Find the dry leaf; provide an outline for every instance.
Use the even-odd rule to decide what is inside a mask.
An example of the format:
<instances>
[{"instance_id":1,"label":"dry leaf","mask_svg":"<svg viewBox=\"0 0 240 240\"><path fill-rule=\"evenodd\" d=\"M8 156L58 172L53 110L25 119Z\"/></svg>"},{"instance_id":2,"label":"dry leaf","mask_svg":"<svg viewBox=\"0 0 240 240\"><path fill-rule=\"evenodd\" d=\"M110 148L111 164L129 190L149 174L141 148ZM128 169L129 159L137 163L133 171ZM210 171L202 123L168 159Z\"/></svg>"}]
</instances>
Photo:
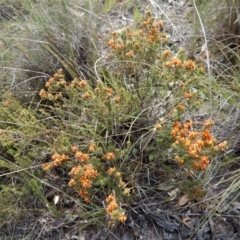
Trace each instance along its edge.
<instances>
[{"instance_id":1,"label":"dry leaf","mask_svg":"<svg viewBox=\"0 0 240 240\"><path fill-rule=\"evenodd\" d=\"M173 190L168 192L168 195L172 198L169 200L174 200L176 198L177 194L177 193L179 190L179 188L177 188Z\"/></svg>"},{"instance_id":2,"label":"dry leaf","mask_svg":"<svg viewBox=\"0 0 240 240\"><path fill-rule=\"evenodd\" d=\"M160 190L164 191L168 191L173 188L171 185L164 183L162 183L158 185L157 189Z\"/></svg>"},{"instance_id":3,"label":"dry leaf","mask_svg":"<svg viewBox=\"0 0 240 240\"><path fill-rule=\"evenodd\" d=\"M183 196L179 199L178 206L181 206L179 207L184 206L188 201L189 203L190 198L189 200L188 195L185 195Z\"/></svg>"},{"instance_id":4,"label":"dry leaf","mask_svg":"<svg viewBox=\"0 0 240 240\"><path fill-rule=\"evenodd\" d=\"M54 204L56 205L59 201L59 197L60 196L56 195L54 197Z\"/></svg>"}]
</instances>

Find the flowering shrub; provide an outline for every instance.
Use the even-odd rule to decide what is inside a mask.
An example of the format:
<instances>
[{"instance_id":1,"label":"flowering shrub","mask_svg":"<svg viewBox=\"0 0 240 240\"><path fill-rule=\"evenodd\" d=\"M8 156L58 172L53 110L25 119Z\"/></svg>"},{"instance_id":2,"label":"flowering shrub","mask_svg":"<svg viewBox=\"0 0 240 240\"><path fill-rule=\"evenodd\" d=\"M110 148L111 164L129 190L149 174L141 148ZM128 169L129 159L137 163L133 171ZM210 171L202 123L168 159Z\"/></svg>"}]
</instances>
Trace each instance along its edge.
<instances>
[{"instance_id":1,"label":"flowering shrub","mask_svg":"<svg viewBox=\"0 0 240 240\"><path fill-rule=\"evenodd\" d=\"M163 30L163 22L152 17L151 13L147 12L142 21L135 26L128 27L120 32L113 31L108 42L109 51L108 62L97 70L101 74L101 79L88 80L76 78L66 81L63 69L59 69L45 84L44 88L39 91L40 101L34 109L22 107L16 100L6 99L1 106L1 116L3 120L1 124L1 144L20 164L27 159L30 166L36 158L46 172L56 169L61 169L67 177L66 185L76 193L81 199L83 204L99 209L107 215L109 227L119 222L124 223L127 218L127 207L134 198L134 189L139 180L135 177L140 171L144 171L142 166L154 170L156 166L163 165L165 159L169 158L169 153L173 142L177 154L174 159L181 165L199 172L207 169L213 151L226 149L226 142L218 144L216 139L210 133L213 122L209 120L205 122L203 130L194 131L192 122L180 123L183 114L201 103L201 96L195 88L198 84L197 80L204 76L202 69L197 67L193 60L187 59L184 49L175 52L168 47L169 40ZM12 109L18 109L13 119ZM44 153L50 154L50 160ZM109 61L114 66L108 67ZM75 194L70 190L70 194Z\"/></svg>"}]
</instances>

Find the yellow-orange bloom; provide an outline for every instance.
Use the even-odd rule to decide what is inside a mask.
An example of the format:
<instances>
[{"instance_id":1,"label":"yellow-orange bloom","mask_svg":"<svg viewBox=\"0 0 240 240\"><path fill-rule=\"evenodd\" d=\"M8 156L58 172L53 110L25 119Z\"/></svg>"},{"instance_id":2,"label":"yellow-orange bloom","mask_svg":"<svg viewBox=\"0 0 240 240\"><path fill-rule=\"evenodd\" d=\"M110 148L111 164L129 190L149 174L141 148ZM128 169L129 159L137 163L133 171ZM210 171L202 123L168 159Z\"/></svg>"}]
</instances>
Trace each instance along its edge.
<instances>
[{"instance_id":1,"label":"yellow-orange bloom","mask_svg":"<svg viewBox=\"0 0 240 240\"><path fill-rule=\"evenodd\" d=\"M78 83L79 87L83 88L83 87L87 86L87 81L86 80L82 80Z\"/></svg>"},{"instance_id":2,"label":"yellow-orange bloom","mask_svg":"<svg viewBox=\"0 0 240 240\"><path fill-rule=\"evenodd\" d=\"M74 166L69 173L70 177L71 176L77 175L82 169L81 166L77 165L79 166Z\"/></svg>"},{"instance_id":3,"label":"yellow-orange bloom","mask_svg":"<svg viewBox=\"0 0 240 240\"><path fill-rule=\"evenodd\" d=\"M85 92L82 96L83 99L88 99L92 96L90 94L86 92L86 94Z\"/></svg>"},{"instance_id":4,"label":"yellow-orange bloom","mask_svg":"<svg viewBox=\"0 0 240 240\"><path fill-rule=\"evenodd\" d=\"M84 200L86 203L90 203L90 199L87 197L85 197Z\"/></svg>"},{"instance_id":5,"label":"yellow-orange bloom","mask_svg":"<svg viewBox=\"0 0 240 240\"><path fill-rule=\"evenodd\" d=\"M88 193L86 189L80 189L78 193L80 197L86 196Z\"/></svg>"},{"instance_id":6,"label":"yellow-orange bloom","mask_svg":"<svg viewBox=\"0 0 240 240\"><path fill-rule=\"evenodd\" d=\"M186 92L185 91L184 96L186 99L191 99L194 93L191 93Z\"/></svg>"},{"instance_id":7,"label":"yellow-orange bloom","mask_svg":"<svg viewBox=\"0 0 240 240\"><path fill-rule=\"evenodd\" d=\"M209 164L209 160L208 156L202 156L200 160L201 161L201 165L202 164L208 165Z\"/></svg>"},{"instance_id":8,"label":"yellow-orange bloom","mask_svg":"<svg viewBox=\"0 0 240 240\"><path fill-rule=\"evenodd\" d=\"M106 153L102 158L102 159L113 160L114 160L115 156L116 155L112 152L108 152L110 153Z\"/></svg>"},{"instance_id":9,"label":"yellow-orange bloom","mask_svg":"<svg viewBox=\"0 0 240 240\"><path fill-rule=\"evenodd\" d=\"M211 119L207 119L204 123L205 128L209 128L213 126L214 124L214 123Z\"/></svg>"},{"instance_id":10,"label":"yellow-orange bloom","mask_svg":"<svg viewBox=\"0 0 240 240\"><path fill-rule=\"evenodd\" d=\"M90 158L88 154L85 154L81 152L77 151L75 154L75 158L81 161L82 162L88 161Z\"/></svg>"},{"instance_id":11,"label":"yellow-orange bloom","mask_svg":"<svg viewBox=\"0 0 240 240\"><path fill-rule=\"evenodd\" d=\"M178 106L177 104L177 109L184 111L186 110L186 107L184 105L180 104Z\"/></svg>"},{"instance_id":12,"label":"yellow-orange bloom","mask_svg":"<svg viewBox=\"0 0 240 240\"><path fill-rule=\"evenodd\" d=\"M134 56L134 51L132 50L126 53L126 57L130 57L129 58Z\"/></svg>"},{"instance_id":13,"label":"yellow-orange bloom","mask_svg":"<svg viewBox=\"0 0 240 240\"><path fill-rule=\"evenodd\" d=\"M43 99L47 99L47 94L44 89L41 89L39 93L40 97Z\"/></svg>"},{"instance_id":14,"label":"yellow-orange bloom","mask_svg":"<svg viewBox=\"0 0 240 240\"><path fill-rule=\"evenodd\" d=\"M162 125L159 123L155 125L156 130L161 130L162 129Z\"/></svg>"},{"instance_id":15,"label":"yellow-orange bloom","mask_svg":"<svg viewBox=\"0 0 240 240\"><path fill-rule=\"evenodd\" d=\"M185 62L184 60L183 67L188 70L195 69L196 67L195 63L193 62L195 61L190 60L186 60Z\"/></svg>"},{"instance_id":16,"label":"yellow-orange bloom","mask_svg":"<svg viewBox=\"0 0 240 240\"><path fill-rule=\"evenodd\" d=\"M181 60L175 57L172 59L172 65L176 67L181 67L182 63Z\"/></svg>"},{"instance_id":17,"label":"yellow-orange bloom","mask_svg":"<svg viewBox=\"0 0 240 240\"><path fill-rule=\"evenodd\" d=\"M91 187L92 185L92 180L89 179L84 175L80 177L79 181L84 189L85 187L86 189Z\"/></svg>"},{"instance_id":18,"label":"yellow-orange bloom","mask_svg":"<svg viewBox=\"0 0 240 240\"><path fill-rule=\"evenodd\" d=\"M67 184L71 187L73 187L76 183L75 179L70 179L69 183Z\"/></svg>"},{"instance_id":19,"label":"yellow-orange bloom","mask_svg":"<svg viewBox=\"0 0 240 240\"><path fill-rule=\"evenodd\" d=\"M116 172L116 168L115 167L111 168L113 167L110 167L107 172L111 175Z\"/></svg>"},{"instance_id":20,"label":"yellow-orange bloom","mask_svg":"<svg viewBox=\"0 0 240 240\"><path fill-rule=\"evenodd\" d=\"M105 92L107 93L107 97L111 97L114 92L115 91L111 88L105 88Z\"/></svg>"},{"instance_id":21,"label":"yellow-orange bloom","mask_svg":"<svg viewBox=\"0 0 240 240\"><path fill-rule=\"evenodd\" d=\"M212 136L210 132L208 132L210 131L206 129L202 134L202 138L204 139L211 140L212 138Z\"/></svg>"},{"instance_id":22,"label":"yellow-orange bloom","mask_svg":"<svg viewBox=\"0 0 240 240\"><path fill-rule=\"evenodd\" d=\"M227 143L227 141L225 141L220 143L217 145L217 148L222 151L226 150L228 148Z\"/></svg>"},{"instance_id":23,"label":"yellow-orange bloom","mask_svg":"<svg viewBox=\"0 0 240 240\"><path fill-rule=\"evenodd\" d=\"M53 164L51 163L44 163L46 164L42 164L42 166L43 170L47 171L51 169L53 166Z\"/></svg>"},{"instance_id":24,"label":"yellow-orange bloom","mask_svg":"<svg viewBox=\"0 0 240 240\"><path fill-rule=\"evenodd\" d=\"M116 103L120 102L121 98L122 97L118 96L114 98L113 97L113 101Z\"/></svg>"},{"instance_id":25,"label":"yellow-orange bloom","mask_svg":"<svg viewBox=\"0 0 240 240\"><path fill-rule=\"evenodd\" d=\"M89 147L88 151L89 149L89 152L94 152L94 151L96 147L96 143L92 143Z\"/></svg>"},{"instance_id":26,"label":"yellow-orange bloom","mask_svg":"<svg viewBox=\"0 0 240 240\"><path fill-rule=\"evenodd\" d=\"M119 221L123 223L127 220L127 218L125 214L126 213L121 213L119 216Z\"/></svg>"},{"instance_id":27,"label":"yellow-orange bloom","mask_svg":"<svg viewBox=\"0 0 240 240\"><path fill-rule=\"evenodd\" d=\"M76 145L75 145L71 146L72 153L73 152L75 152L79 150L78 146Z\"/></svg>"},{"instance_id":28,"label":"yellow-orange bloom","mask_svg":"<svg viewBox=\"0 0 240 240\"><path fill-rule=\"evenodd\" d=\"M168 50L164 50L162 54L162 55L166 57L170 57L171 56L171 52Z\"/></svg>"},{"instance_id":29,"label":"yellow-orange bloom","mask_svg":"<svg viewBox=\"0 0 240 240\"><path fill-rule=\"evenodd\" d=\"M193 164L193 168L194 170L198 170L199 168L199 163L198 162L194 162Z\"/></svg>"},{"instance_id":30,"label":"yellow-orange bloom","mask_svg":"<svg viewBox=\"0 0 240 240\"><path fill-rule=\"evenodd\" d=\"M111 201L106 208L106 212L109 213L110 213L114 210L118 208L119 206L115 201Z\"/></svg>"},{"instance_id":31,"label":"yellow-orange bloom","mask_svg":"<svg viewBox=\"0 0 240 240\"><path fill-rule=\"evenodd\" d=\"M113 202L111 201L115 201L115 196L112 194L110 194L106 199L105 201L108 203Z\"/></svg>"}]
</instances>

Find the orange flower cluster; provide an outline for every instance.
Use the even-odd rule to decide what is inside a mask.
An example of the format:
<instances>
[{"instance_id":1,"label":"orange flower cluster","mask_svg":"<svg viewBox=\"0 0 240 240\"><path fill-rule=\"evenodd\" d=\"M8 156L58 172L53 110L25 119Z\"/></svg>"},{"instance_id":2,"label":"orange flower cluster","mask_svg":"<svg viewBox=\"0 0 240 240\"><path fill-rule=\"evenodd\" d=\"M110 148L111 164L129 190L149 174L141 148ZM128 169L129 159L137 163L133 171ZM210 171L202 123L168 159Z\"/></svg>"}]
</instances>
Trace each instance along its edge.
<instances>
[{"instance_id":1,"label":"orange flower cluster","mask_svg":"<svg viewBox=\"0 0 240 240\"><path fill-rule=\"evenodd\" d=\"M199 132L193 131L193 126L192 120L182 124L177 121L174 124L173 128L171 132L172 138L173 136L175 146L179 146L185 152L184 155L185 157L183 158L177 155L176 155L175 159L182 165L189 164L195 170L205 170L209 164L210 160L208 155L211 154L211 149L218 150L222 150L226 148L226 142L221 143L217 145L216 143L216 139L211 135L210 130L214 123L211 119L205 120L203 131ZM190 163L187 161L190 160Z\"/></svg>"},{"instance_id":2,"label":"orange flower cluster","mask_svg":"<svg viewBox=\"0 0 240 240\"><path fill-rule=\"evenodd\" d=\"M91 154L92 151L93 153L96 147L96 143L92 143L92 145L91 143L88 149L88 150Z\"/></svg>"},{"instance_id":3,"label":"orange flower cluster","mask_svg":"<svg viewBox=\"0 0 240 240\"><path fill-rule=\"evenodd\" d=\"M107 206L105 207L106 211L110 218L109 224L110 226L114 226L115 222L119 222L118 221L122 222L122 223L126 221L127 219L126 215L123 209L120 208L116 200L114 195L112 194L110 194L106 199Z\"/></svg>"},{"instance_id":4,"label":"orange flower cluster","mask_svg":"<svg viewBox=\"0 0 240 240\"><path fill-rule=\"evenodd\" d=\"M190 60L186 60L182 62L179 58L175 57L170 61L168 61L163 64L167 67L178 68L182 68L186 70L191 70L196 69L196 65L195 65L194 61ZM165 53L164 55L166 56L166 51L162 52Z\"/></svg>"},{"instance_id":5,"label":"orange flower cluster","mask_svg":"<svg viewBox=\"0 0 240 240\"><path fill-rule=\"evenodd\" d=\"M93 165L91 164L85 164L84 166L80 166L78 165L73 167L69 173L69 174L71 177L71 178L68 184L70 187L74 187L76 184L80 184L80 190L78 190L78 193L80 197L84 197L84 201L88 203L90 201L88 196L88 191L87 189L91 188L93 181L93 179L97 177L98 173L98 171L94 169Z\"/></svg>"},{"instance_id":6,"label":"orange flower cluster","mask_svg":"<svg viewBox=\"0 0 240 240\"><path fill-rule=\"evenodd\" d=\"M145 18L140 27L140 29L135 30L128 27L124 30L120 32L114 31L112 33L112 38L108 40L108 45L111 51L115 53L120 59L127 59L135 57L137 55L138 49L142 51L141 45L145 49L147 44L160 44L161 42L166 43L169 41L165 33L162 32L163 27L163 23L161 20L157 20L153 17L151 13L150 14L146 13ZM125 53L122 51L125 50Z\"/></svg>"},{"instance_id":7,"label":"orange flower cluster","mask_svg":"<svg viewBox=\"0 0 240 240\"><path fill-rule=\"evenodd\" d=\"M48 99L52 101L57 100L62 98L62 93L60 92L53 94L50 92L55 91L59 91L59 90L61 86L64 87L68 84L67 83L64 77L64 75L62 69L59 69L54 75L54 76L49 79L46 83L45 86L47 89L47 91L46 91L43 89L40 90L39 95L42 99Z\"/></svg>"},{"instance_id":8,"label":"orange flower cluster","mask_svg":"<svg viewBox=\"0 0 240 240\"><path fill-rule=\"evenodd\" d=\"M105 92L107 93L107 97L111 97L114 92L112 88L105 88Z\"/></svg>"},{"instance_id":9,"label":"orange flower cluster","mask_svg":"<svg viewBox=\"0 0 240 240\"><path fill-rule=\"evenodd\" d=\"M89 160L90 158L88 154L85 154L79 151L76 151L75 156L75 158L82 162L85 162Z\"/></svg>"},{"instance_id":10,"label":"orange flower cluster","mask_svg":"<svg viewBox=\"0 0 240 240\"><path fill-rule=\"evenodd\" d=\"M115 154L112 152L108 152L110 153L106 153L106 154L102 156L102 159L110 160L114 160L115 158Z\"/></svg>"},{"instance_id":11,"label":"orange flower cluster","mask_svg":"<svg viewBox=\"0 0 240 240\"><path fill-rule=\"evenodd\" d=\"M51 158L52 158L52 162L43 164L42 167L45 171L49 170L53 167L55 166L59 166L65 161L69 159L70 158L66 155L64 154L60 154L57 153L53 154Z\"/></svg>"},{"instance_id":12,"label":"orange flower cluster","mask_svg":"<svg viewBox=\"0 0 240 240\"><path fill-rule=\"evenodd\" d=\"M82 167L78 165L78 166L73 167L69 173L70 176L76 181L77 178L79 183L80 182L82 187L86 189L91 187L92 185L92 179L93 179L98 175L98 171L94 169L92 164L87 164ZM73 182L71 179L69 183L71 186Z\"/></svg>"},{"instance_id":13,"label":"orange flower cluster","mask_svg":"<svg viewBox=\"0 0 240 240\"><path fill-rule=\"evenodd\" d=\"M45 87L49 89L51 89L52 85L56 82L59 82L60 84L60 85L64 86L66 85L66 81L65 81L62 69L59 69L54 75L53 77L52 77L46 82Z\"/></svg>"},{"instance_id":14,"label":"orange flower cluster","mask_svg":"<svg viewBox=\"0 0 240 240\"><path fill-rule=\"evenodd\" d=\"M78 84L80 88L83 88L87 86L87 81L85 80L81 80Z\"/></svg>"},{"instance_id":15,"label":"orange flower cluster","mask_svg":"<svg viewBox=\"0 0 240 240\"><path fill-rule=\"evenodd\" d=\"M87 92L81 95L83 96L80 96L84 99L88 99L92 96Z\"/></svg>"}]
</instances>

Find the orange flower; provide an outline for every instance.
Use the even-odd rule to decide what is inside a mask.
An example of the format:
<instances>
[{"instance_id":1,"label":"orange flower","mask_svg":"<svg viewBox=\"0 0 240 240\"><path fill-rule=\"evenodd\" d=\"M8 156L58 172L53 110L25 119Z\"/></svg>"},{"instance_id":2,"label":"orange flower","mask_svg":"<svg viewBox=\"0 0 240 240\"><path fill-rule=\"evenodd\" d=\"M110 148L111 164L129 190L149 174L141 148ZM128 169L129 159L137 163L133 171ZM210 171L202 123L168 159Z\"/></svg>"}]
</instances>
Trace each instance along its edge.
<instances>
[{"instance_id":1,"label":"orange flower","mask_svg":"<svg viewBox=\"0 0 240 240\"><path fill-rule=\"evenodd\" d=\"M198 162L194 162L193 164L193 168L194 170L198 170L199 168L199 163Z\"/></svg>"},{"instance_id":2,"label":"orange flower","mask_svg":"<svg viewBox=\"0 0 240 240\"><path fill-rule=\"evenodd\" d=\"M105 92L106 92L108 97L111 97L114 92L112 88L105 88Z\"/></svg>"},{"instance_id":3,"label":"orange flower","mask_svg":"<svg viewBox=\"0 0 240 240\"><path fill-rule=\"evenodd\" d=\"M75 154L75 158L81 161L82 162L88 161L90 158L88 154L85 154L81 152L77 151Z\"/></svg>"},{"instance_id":4,"label":"orange flower","mask_svg":"<svg viewBox=\"0 0 240 240\"><path fill-rule=\"evenodd\" d=\"M84 200L86 203L90 203L90 199L87 197L85 197Z\"/></svg>"},{"instance_id":5,"label":"orange flower","mask_svg":"<svg viewBox=\"0 0 240 240\"><path fill-rule=\"evenodd\" d=\"M204 123L205 128L209 128L213 126L214 124L214 123L211 119L207 119Z\"/></svg>"},{"instance_id":6,"label":"orange flower","mask_svg":"<svg viewBox=\"0 0 240 240\"><path fill-rule=\"evenodd\" d=\"M158 26L161 28L163 28L163 23L160 19L158 22Z\"/></svg>"},{"instance_id":7,"label":"orange flower","mask_svg":"<svg viewBox=\"0 0 240 240\"><path fill-rule=\"evenodd\" d=\"M190 147L191 143L191 142L187 137L184 141L184 145L186 148Z\"/></svg>"},{"instance_id":8,"label":"orange flower","mask_svg":"<svg viewBox=\"0 0 240 240\"><path fill-rule=\"evenodd\" d=\"M127 218L125 214L126 213L121 213L119 216L119 221L123 223L127 220Z\"/></svg>"},{"instance_id":9,"label":"orange flower","mask_svg":"<svg viewBox=\"0 0 240 240\"><path fill-rule=\"evenodd\" d=\"M69 173L70 177L71 176L77 175L82 169L81 166L77 165L78 166L74 166Z\"/></svg>"},{"instance_id":10,"label":"orange flower","mask_svg":"<svg viewBox=\"0 0 240 240\"><path fill-rule=\"evenodd\" d=\"M108 213L112 213L111 212L119 207L117 203L115 201L111 201L106 208L106 212Z\"/></svg>"},{"instance_id":11,"label":"orange flower","mask_svg":"<svg viewBox=\"0 0 240 240\"><path fill-rule=\"evenodd\" d=\"M89 149L89 152L94 152L96 145L96 143L92 143L89 147L88 151Z\"/></svg>"},{"instance_id":12,"label":"orange flower","mask_svg":"<svg viewBox=\"0 0 240 240\"><path fill-rule=\"evenodd\" d=\"M138 48L139 47L139 43L135 42L133 45L133 47Z\"/></svg>"},{"instance_id":13,"label":"orange flower","mask_svg":"<svg viewBox=\"0 0 240 240\"><path fill-rule=\"evenodd\" d=\"M164 62L164 66L168 67L172 67L172 62L168 61L166 62Z\"/></svg>"},{"instance_id":14,"label":"orange flower","mask_svg":"<svg viewBox=\"0 0 240 240\"><path fill-rule=\"evenodd\" d=\"M195 137L199 136L199 132L189 131L188 136L190 138L197 138Z\"/></svg>"},{"instance_id":15,"label":"orange flower","mask_svg":"<svg viewBox=\"0 0 240 240\"><path fill-rule=\"evenodd\" d=\"M208 156L203 156L202 158L201 156L200 162L201 160L201 164L208 165L209 164L209 160Z\"/></svg>"},{"instance_id":16,"label":"orange flower","mask_svg":"<svg viewBox=\"0 0 240 240\"><path fill-rule=\"evenodd\" d=\"M134 56L134 51L132 50L126 53L126 57L129 57L130 58Z\"/></svg>"},{"instance_id":17,"label":"orange flower","mask_svg":"<svg viewBox=\"0 0 240 240\"><path fill-rule=\"evenodd\" d=\"M187 129L191 129L192 127L193 122L190 120L191 121L187 121L183 124L183 128Z\"/></svg>"},{"instance_id":18,"label":"orange flower","mask_svg":"<svg viewBox=\"0 0 240 240\"><path fill-rule=\"evenodd\" d=\"M161 130L162 129L162 125L159 123L155 125L156 130Z\"/></svg>"},{"instance_id":19,"label":"orange flower","mask_svg":"<svg viewBox=\"0 0 240 240\"><path fill-rule=\"evenodd\" d=\"M185 98L187 99L191 99L194 93L189 93L185 92L184 95Z\"/></svg>"},{"instance_id":20,"label":"orange flower","mask_svg":"<svg viewBox=\"0 0 240 240\"><path fill-rule=\"evenodd\" d=\"M186 110L186 107L184 105L180 104L178 106L177 104L177 109L184 111Z\"/></svg>"},{"instance_id":21,"label":"orange flower","mask_svg":"<svg viewBox=\"0 0 240 240\"><path fill-rule=\"evenodd\" d=\"M86 196L88 193L86 189L80 189L78 193L80 197Z\"/></svg>"},{"instance_id":22,"label":"orange flower","mask_svg":"<svg viewBox=\"0 0 240 240\"><path fill-rule=\"evenodd\" d=\"M204 141L200 140L196 140L198 141L196 142L199 147L202 148L204 147Z\"/></svg>"},{"instance_id":23,"label":"orange flower","mask_svg":"<svg viewBox=\"0 0 240 240\"><path fill-rule=\"evenodd\" d=\"M177 155L176 154L175 159L180 165L184 165L185 163L183 159Z\"/></svg>"},{"instance_id":24,"label":"orange flower","mask_svg":"<svg viewBox=\"0 0 240 240\"><path fill-rule=\"evenodd\" d=\"M111 34L115 37L118 33L117 31L113 31Z\"/></svg>"},{"instance_id":25,"label":"orange flower","mask_svg":"<svg viewBox=\"0 0 240 240\"><path fill-rule=\"evenodd\" d=\"M43 99L47 99L47 95L44 89L41 89L39 93L40 97Z\"/></svg>"},{"instance_id":26,"label":"orange flower","mask_svg":"<svg viewBox=\"0 0 240 240\"><path fill-rule=\"evenodd\" d=\"M206 170L207 166L207 164L200 164L200 168L199 166L200 170Z\"/></svg>"},{"instance_id":27,"label":"orange flower","mask_svg":"<svg viewBox=\"0 0 240 240\"><path fill-rule=\"evenodd\" d=\"M105 201L108 203L113 202L111 201L115 201L115 196L112 194L110 194L106 199Z\"/></svg>"},{"instance_id":28,"label":"orange flower","mask_svg":"<svg viewBox=\"0 0 240 240\"><path fill-rule=\"evenodd\" d=\"M78 83L79 87L83 88L83 87L87 86L87 81L86 80L82 80Z\"/></svg>"},{"instance_id":29,"label":"orange flower","mask_svg":"<svg viewBox=\"0 0 240 240\"><path fill-rule=\"evenodd\" d=\"M228 148L227 143L227 141L225 141L220 143L217 145L217 148L222 151L226 150Z\"/></svg>"},{"instance_id":30,"label":"orange flower","mask_svg":"<svg viewBox=\"0 0 240 240\"><path fill-rule=\"evenodd\" d=\"M79 151L77 150L79 149L77 145L75 145L71 146L72 153L73 152Z\"/></svg>"},{"instance_id":31,"label":"orange flower","mask_svg":"<svg viewBox=\"0 0 240 240\"><path fill-rule=\"evenodd\" d=\"M69 157L67 155L63 154L61 155L57 153L56 153L52 155L52 158L54 166L58 166L62 164L62 162L69 159Z\"/></svg>"},{"instance_id":32,"label":"orange flower","mask_svg":"<svg viewBox=\"0 0 240 240\"><path fill-rule=\"evenodd\" d=\"M113 160L114 160L115 156L116 155L112 152L108 152L110 153L106 153L102 158L102 159Z\"/></svg>"},{"instance_id":33,"label":"orange flower","mask_svg":"<svg viewBox=\"0 0 240 240\"><path fill-rule=\"evenodd\" d=\"M76 183L77 182L73 179L70 179L69 183L67 184L71 187L73 187Z\"/></svg>"},{"instance_id":34,"label":"orange flower","mask_svg":"<svg viewBox=\"0 0 240 240\"><path fill-rule=\"evenodd\" d=\"M164 55L162 56L169 57L171 56L171 52L168 50L164 50L162 54Z\"/></svg>"},{"instance_id":35,"label":"orange flower","mask_svg":"<svg viewBox=\"0 0 240 240\"><path fill-rule=\"evenodd\" d=\"M118 96L114 98L113 97L113 101L116 103L120 102L121 98L122 97Z\"/></svg>"},{"instance_id":36,"label":"orange flower","mask_svg":"<svg viewBox=\"0 0 240 240\"><path fill-rule=\"evenodd\" d=\"M44 171L46 171L50 170L53 166L53 164L51 163L44 163L46 164L42 164L42 167Z\"/></svg>"},{"instance_id":37,"label":"orange flower","mask_svg":"<svg viewBox=\"0 0 240 240\"><path fill-rule=\"evenodd\" d=\"M83 99L87 99L91 97L91 95L90 94L86 92L86 94L85 92L82 96Z\"/></svg>"},{"instance_id":38,"label":"orange flower","mask_svg":"<svg viewBox=\"0 0 240 240\"><path fill-rule=\"evenodd\" d=\"M92 180L89 179L84 175L80 177L79 181L84 189L85 187L86 189L91 187L92 185Z\"/></svg>"},{"instance_id":39,"label":"orange flower","mask_svg":"<svg viewBox=\"0 0 240 240\"><path fill-rule=\"evenodd\" d=\"M176 67L181 67L182 63L181 60L175 57L172 59L172 65Z\"/></svg>"},{"instance_id":40,"label":"orange flower","mask_svg":"<svg viewBox=\"0 0 240 240\"><path fill-rule=\"evenodd\" d=\"M62 79L60 79L60 85L64 86L68 85L67 84L66 80Z\"/></svg>"},{"instance_id":41,"label":"orange flower","mask_svg":"<svg viewBox=\"0 0 240 240\"><path fill-rule=\"evenodd\" d=\"M202 134L202 138L204 139L211 140L212 139L211 132L210 134L209 130L206 129Z\"/></svg>"},{"instance_id":42,"label":"orange flower","mask_svg":"<svg viewBox=\"0 0 240 240\"><path fill-rule=\"evenodd\" d=\"M111 175L116 172L116 168L115 167L113 168L110 167L107 172Z\"/></svg>"},{"instance_id":43,"label":"orange flower","mask_svg":"<svg viewBox=\"0 0 240 240\"><path fill-rule=\"evenodd\" d=\"M3 106L5 106L5 107L9 105L11 102L8 100L7 100L3 102ZM43 89L42 88L42 90L43 90Z\"/></svg>"},{"instance_id":44,"label":"orange flower","mask_svg":"<svg viewBox=\"0 0 240 240\"><path fill-rule=\"evenodd\" d=\"M195 63L193 62L195 61L190 60L186 60L185 62L184 60L183 67L188 70L195 69L196 67Z\"/></svg>"}]
</instances>

